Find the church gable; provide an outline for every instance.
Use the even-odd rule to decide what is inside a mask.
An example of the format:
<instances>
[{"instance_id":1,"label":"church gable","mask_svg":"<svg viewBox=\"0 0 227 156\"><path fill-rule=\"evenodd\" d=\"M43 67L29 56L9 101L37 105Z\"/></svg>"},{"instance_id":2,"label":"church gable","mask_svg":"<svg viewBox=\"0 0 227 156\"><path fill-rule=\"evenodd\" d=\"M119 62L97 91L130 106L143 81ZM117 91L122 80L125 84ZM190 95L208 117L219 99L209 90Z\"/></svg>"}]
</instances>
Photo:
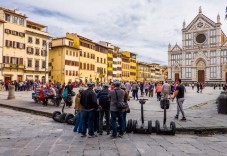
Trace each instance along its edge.
<instances>
[{"instance_id":1,"label":"church gable","mask_svg":"<svg viewBox=\"0 0 227 156\"><path fill-rule=\"evenodd\" d=\"M180 48L181 47L176 44L171 51L173 52L182 51L182 49Z\"/></svg>"},{"instance_id":2,"label":"church gable","mask_svg":"<svg viewBox=\"0 0 227 156\"><path fill-rule=\"evenodd\" d=\"M190 24L186 27L186 31L198 31L196 30L200 31L202 29L214 29L215 27L215 22L214 22L204 15L202 14L197 16L196 16Z\"/></svg>"}]
</instances>

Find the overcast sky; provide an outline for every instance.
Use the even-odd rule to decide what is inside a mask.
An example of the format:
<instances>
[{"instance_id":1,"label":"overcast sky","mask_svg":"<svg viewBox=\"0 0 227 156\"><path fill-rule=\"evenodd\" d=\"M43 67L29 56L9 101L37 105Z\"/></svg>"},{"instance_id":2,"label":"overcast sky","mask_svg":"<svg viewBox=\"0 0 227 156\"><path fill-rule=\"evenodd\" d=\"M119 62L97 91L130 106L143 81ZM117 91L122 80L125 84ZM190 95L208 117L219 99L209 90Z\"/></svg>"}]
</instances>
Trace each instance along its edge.
<instances>
[{"instance_id":1,"label":"overcast sky","mask_svg":"<svg viewBox=\"0 0 227 156\"><path fill-rule=\"evenodd\" d=\"M107 41L121 48L121 50L126 50L138 54L138 59L142 61L159 63L163 65L167 65L167 47L169 42L173 45L177 43L181 46L182 33L181 35L182 24L185 19L187 26L198 13L199 6L202 6L203 14L216 22L217 13L221 15L222 29L227 35L227 20L224 20L225 12L225 8L227 5L227 0L0 0L0 6L1 6L13 9L19 8L21 12L26 13L30 20L46 25L47 25L50 35L54 37L60 37L64 36L66 32L76 33L88 38L96 42L101 41Z\"/></svg>"}]
</instances>

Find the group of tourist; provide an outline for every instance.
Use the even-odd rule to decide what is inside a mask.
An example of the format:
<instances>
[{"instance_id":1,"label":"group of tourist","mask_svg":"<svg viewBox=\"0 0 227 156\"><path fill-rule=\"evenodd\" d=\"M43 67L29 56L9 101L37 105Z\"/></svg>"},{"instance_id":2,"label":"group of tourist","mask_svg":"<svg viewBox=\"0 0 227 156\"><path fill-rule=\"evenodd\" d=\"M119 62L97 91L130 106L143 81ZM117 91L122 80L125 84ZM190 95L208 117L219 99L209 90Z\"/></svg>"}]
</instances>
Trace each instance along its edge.
<instances>
[{"instance_id":1,"label":"group of tourist","mask_svg":"<svg viewBox=\"0 0 227 156\"><path fill-rule=\"evenodd\" d=\"M99 135L103 134L104 125L103 120L105 115L105 127L107 134L110 134L110 126L112 126L112 132L111 137L114 138L118 137L122 137L126 129L126 119L127 113L130 113L130 110L128 102L129 100L129 94L131 91L133 95L133 99L138 98L138 90L142 91L141 92L141 96L143 96L145 90L145 95L149 96L153 95L153 91L156 90L155 92L159 95L159 88L161 87L160 91L164 97L172 98L172 99L176 98L177 104L177 113L175 117L177 120L181 111L182 117L181 121L186 121L185 113L184 112L183 107L185 88L181 83L179 78L174 84L174 85L166 83L145 83L141 82L139 83L135 82L131 83L130 82L122 83L119 81L115 81L111 84L105 83L100 85L95 88L95 84L91 82L87 83L88 89L85 90L82 88L79 89L79 93L76 95L74 108L77 116L77 120L73 131L81 134L81 137L85 137L88 130L88 137L91 138L96 136L94 132L97 131ZM125 107L122 107L122 103L124 103Z\"/></svg>"}]
</instances>

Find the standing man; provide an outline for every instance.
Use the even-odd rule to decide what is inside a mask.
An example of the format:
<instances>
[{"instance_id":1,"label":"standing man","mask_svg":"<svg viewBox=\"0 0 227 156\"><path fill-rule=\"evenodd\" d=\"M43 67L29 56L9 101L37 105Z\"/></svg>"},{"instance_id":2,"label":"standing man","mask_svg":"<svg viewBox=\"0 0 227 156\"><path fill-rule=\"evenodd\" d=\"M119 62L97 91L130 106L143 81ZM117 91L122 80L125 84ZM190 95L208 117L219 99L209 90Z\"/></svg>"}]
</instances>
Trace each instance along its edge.
<instances>
[{"instance_id":1,"label":"standing man","mask_svg":"<svg viewBox=\"0 0 227 156\"><path fill-rule=\"evenodd\" d=\"M168 98L168 97L170 93L171 88L169 84L166 82L165 82L162 87L162 92L164 95L164 97Z\"/></svg>"},{"instance_id":2,"label":"standing man","mask_svg":"<svg viewBox=\"0 0 227 156\"><path fill-rule=\"evenodd\" d=\"M138 101L138 91L139 87L137 83L135 82L133 82L132 89L133 94L132 92L132 94L135 101L135 99L136 97Z\"/></svg>"},{"instance_id":3,"label":"standing man","mask_svg":"<svg viewBox=\"0 0 227 156\"><path fill-rule=\"evenodd\" d=\"M149 90L149 97L153 97L154 87L153 83L151 83L148 90Z\"/></svg>"},{"instance_id":4,"label":"standing man","mask_svg":"<svg viewBox=\"0 0 227 156\"><path fill-rule=\"evenodd\" d=\"M84 107L83 118L83 124L82 133L81 137L85 137L86 135L87 129L88 127L88 137L91 138L95 137L94 132L94 112L96 107L97 109L97 100L96 95L93 90L94 84L93 82L89 82L87 83L88 89L82 92L80 102Z\"/></svg>"},{"instance_id":5,"label":"standing man","mask_svg":"<svg viewBox=\"0 0 227 156\"><path fill-rule=\"evenodd\" d=\"M110 99L110 105L111 117L112 133L111 137L114 138L118 137L117 136L117 118L120 126L119 128L119 132L118 136L121 137L123 136L123 119L122 112L121 108L118 107L118 103L123 102L124 102L124 100L125 92L121 89L120 88L121 83L119 81L115 81L114 84L114 90L110 91L109 95Z\"/></svg>"},{"instance_id":6,"label":"standing man","mask_svg":"<svg viewBox=\"0 0 227 156\"><path fill-rule=\"evenodd\" d=\"M144 82L141 82L140 85L141 96L143 96L144 92Z\"/></svg>"},{"instance_id":7,"label":"standing man","mask_svg":"<svg viewBox=\"0 0 227 156\"><path fill-rule=\"evenodd\" d=\"M197 93L199 93L200 87L199 82L197 82Z\"/></svg>"},{"instance_id":8,"label":"standing man","mask_svg":"<svg viewBox=\"0 0 227 156\"><path fill-rule=\"evenodd\" d=\"M176 99L177 105L177 113L175 117L177 120L180 112L181 112L183 117L182 117L181 121L186 121L185 112L184 114L183 105L185 99L184 98L184 92L185 88L184 87L181 83L181 79L178 79L176 82L178 85L175 92L174 91L174 95L172 99L174 99L176 96L177 101Z\"/></svg>"},{"instance_id":9,"label":"standing man","mask_svg":"<svg viewBox=\"0 0 227 156\"><path fill-rule=\"evenodd\" d=\"M99 112L99 135L102 135L103 131L103 119L105 114L106 123L106 127L107 135L111 134L110 133L110 108L109 91L109 84L107 83L105 84L103 84L103 89L97 94L97 98L99 102L99 104L102 108Z\"/></svg>"},{"instance_id":10,"label":"standing man","mask_svg":"<svg viewBox=\"0 0 227 156\"><path fill-rule=\"evenodd\" d=\"M131 85L128 80L125 85L126 89L126 90L129 94L131 90Z\"/></svg>"}]
</instances>

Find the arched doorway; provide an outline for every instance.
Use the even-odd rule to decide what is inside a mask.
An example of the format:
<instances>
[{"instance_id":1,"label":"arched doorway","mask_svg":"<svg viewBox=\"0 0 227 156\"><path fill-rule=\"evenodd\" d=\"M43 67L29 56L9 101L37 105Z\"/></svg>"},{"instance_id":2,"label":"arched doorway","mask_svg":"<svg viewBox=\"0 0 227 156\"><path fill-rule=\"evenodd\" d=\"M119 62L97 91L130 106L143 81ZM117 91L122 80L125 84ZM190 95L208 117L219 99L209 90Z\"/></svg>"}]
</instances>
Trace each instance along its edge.
<instances>
[{"instance_id":1,"label":"arched doorway","mask_svg":"<svg viewBox=\"0 0 227 156\"><path fill-rule=\"evenodd\" d=\"M179 75L180 71L178 66L175 66L174 71L174 79L175 81L180 78L180 73Z\"/></svg>"},{"instance_id":2,"label":"arched doorway","mask_svg":"<svg viewBox=\"0 0 227 156\"><path fill-rule=\"evenodd\" d=\"M198 61L196 65L197 67L197 78L198 82L203 83L205 82L205 69L206 65L204 61L202 59Z\"/></svg>"}]
</instances>

